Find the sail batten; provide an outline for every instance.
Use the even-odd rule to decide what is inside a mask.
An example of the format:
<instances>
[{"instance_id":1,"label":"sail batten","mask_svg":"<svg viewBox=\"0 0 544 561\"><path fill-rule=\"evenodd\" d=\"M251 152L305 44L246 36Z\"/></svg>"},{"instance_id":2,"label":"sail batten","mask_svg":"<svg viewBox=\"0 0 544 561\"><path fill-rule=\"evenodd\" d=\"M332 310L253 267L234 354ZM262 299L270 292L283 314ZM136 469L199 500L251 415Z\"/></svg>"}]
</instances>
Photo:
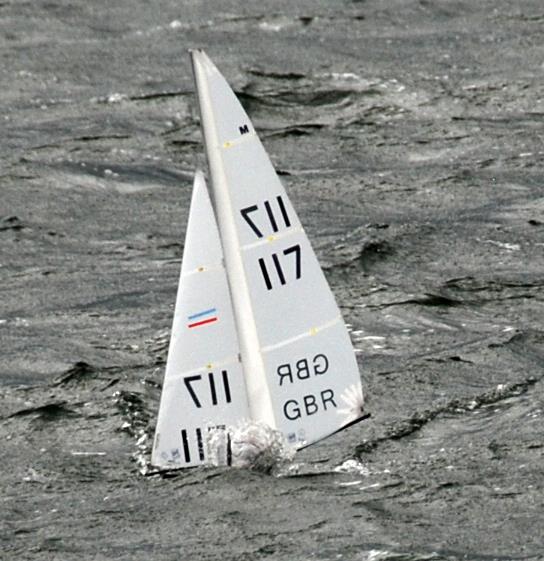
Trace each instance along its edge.
<instances>
[{"instance_id":1,"label":"sail batten","mask_svg":"<svg viewBox=\"0 0 544 561\"><path fill-rule=\"evenodd\" d=\"M239 363L239 355L231 355L231 356L215 360L213 363L208 363L207 365L203 365L194 369L185 371L173 372L165 383L165 385L176 381L183 380L183 378L194 375L200 373L209 371L211 369L219 369L227 366L231 364Z\"/></svg>"},{"instance_id":2,"label":"sail batten","mask_svg":"<svg viewBox=\"0 0 544 561\"><path fill-rule=\"evenodd\" d=\"M295 342L304 338L314 336L318 333L332 327L338 323L343 321L340 315L329 321L318 326L312 326L307 329L299 334L292 337L267 346L261 348L262 352L268 352L277 349Z\"/></svg>"}]
</instances>

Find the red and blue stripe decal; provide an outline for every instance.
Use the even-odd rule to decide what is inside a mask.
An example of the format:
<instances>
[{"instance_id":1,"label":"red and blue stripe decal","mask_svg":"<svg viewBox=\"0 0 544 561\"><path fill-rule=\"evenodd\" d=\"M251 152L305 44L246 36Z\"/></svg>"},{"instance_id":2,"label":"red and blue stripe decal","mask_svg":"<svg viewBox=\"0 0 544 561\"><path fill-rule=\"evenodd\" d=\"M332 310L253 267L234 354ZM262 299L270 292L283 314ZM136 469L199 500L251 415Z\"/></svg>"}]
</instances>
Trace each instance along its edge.
<instances>
[{"instance_id":1,"label":"red and blue stripe decal","mask_svg":"<svg viewBox=\"0 0 544 561\"><path fill-rule=\"evenodd\" d=\"M192 328L212 323L217 321L218 319L216 312L217 312L216 308L211 308L188 316L188 328Z\"/></svg>"}]
</instances>

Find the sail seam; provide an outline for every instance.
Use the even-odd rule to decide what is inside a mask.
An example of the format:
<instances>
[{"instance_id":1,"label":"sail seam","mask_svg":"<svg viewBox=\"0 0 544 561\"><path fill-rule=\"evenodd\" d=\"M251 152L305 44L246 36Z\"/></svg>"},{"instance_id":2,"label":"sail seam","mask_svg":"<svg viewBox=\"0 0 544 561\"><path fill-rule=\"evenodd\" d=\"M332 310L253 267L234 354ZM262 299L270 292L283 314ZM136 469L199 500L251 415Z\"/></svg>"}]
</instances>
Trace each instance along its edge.
<instances>
[{"instance_id":1,"label":"sail seam","mask_svg":"<svg viewBox=\"0 0 544 561\"><path fill-rule=\"evenodd\" d=\"M204 371L208 371L226 366L228 364L240 362L238 355L234 355L227 358L190 370L174 374L170 374L168 377L168 384L175 381L193 374Z\"/></svg>"},{"instance_id":2,"label":"sail seam","mask_svg":"<svg viewBox=\"0 0 544 561\"><path fill-rule=\"evenodd\" d=\"M240 249L244 251L256 248L269 243L286 238L296 234L304 233L304 229L300 226L292 227L285 231L280 233L269 236L261 240L241 246Z\"/></svg>"},{"instance_id":3,"label":"sail seam","mask_svg":"<svg viewBox=\"0 0 544 561\"><path fill-rule=\"evenodd\" d=\"M337 316L336 318L327 322L316 327L311 328L310 330L275 344L266 346L261 348L262 353L267 353L269 352L290 344L302 339L308 337L315 335L319 332L330 328L334 326L343 320L341 316Z\"/></svg>"}]
</instances>

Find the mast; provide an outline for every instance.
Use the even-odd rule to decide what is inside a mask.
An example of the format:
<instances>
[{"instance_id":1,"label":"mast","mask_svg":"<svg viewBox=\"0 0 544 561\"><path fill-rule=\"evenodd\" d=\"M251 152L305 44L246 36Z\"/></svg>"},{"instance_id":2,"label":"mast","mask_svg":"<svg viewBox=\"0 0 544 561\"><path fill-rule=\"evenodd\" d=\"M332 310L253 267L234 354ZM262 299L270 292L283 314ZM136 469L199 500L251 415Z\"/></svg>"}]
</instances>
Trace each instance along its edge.
<instances>
[{"instance_id":1,"label":"mast","mask_svg":"<svg viewBox=\"0 0 544 561\"><path fill-rule=\"evenodd\" d=\"M219 230L233 307L235 322L239 340L241 358L249 405L250 414L253 421L262 421L275 429L276 425L271 398L266 378L266 373L259 340L236 228L234 211L232 204L222 156L222 147L219 142L214 111L210 98L208 76L219 73L203 51L199 50L190 50L195 79L201 119L201 125L211 178L212 197Z\"/></svg>"}]
</instances>

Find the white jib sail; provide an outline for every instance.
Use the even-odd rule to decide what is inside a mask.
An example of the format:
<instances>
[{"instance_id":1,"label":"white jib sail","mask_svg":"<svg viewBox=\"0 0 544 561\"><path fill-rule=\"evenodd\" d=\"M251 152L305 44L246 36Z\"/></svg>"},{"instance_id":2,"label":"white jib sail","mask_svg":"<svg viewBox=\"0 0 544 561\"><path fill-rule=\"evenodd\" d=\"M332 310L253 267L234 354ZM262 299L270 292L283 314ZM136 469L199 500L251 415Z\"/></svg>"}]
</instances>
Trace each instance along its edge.
<instances>
[{"instance_id":1,"label":"white jib sail","mask_svg":"<svg viewBox=\"0 0 544 561\"><path fill-rule=\"evenodd\" d=\"M200 107L202 125L211 175L213 197L234 307L234 313L245 374L250 412L253 419L263 421L283 432L287 440L297 447L305 446L339 430L362 416L363 396L358 368L349 336L334 298L299 220L247 115L223 76L203 51L192 51L192 58Z\"/></svg>"},{"instance_id":2,"label":"white jib sail","mask_svg":"<svg viewBox=\"0 0 544 561\"><path fill-rule=\"evenodd\" d=\"M170 344L152 455L152 465L164 468L190 467L206 463L206 448L207 432L213 428L234 425L237 421L250 418L242 368L239 358L239 346L233 316L231 299L224 265L222 248L213 211L202 173L197 171L195 177Z\"/></svg>"}]
</instances>

